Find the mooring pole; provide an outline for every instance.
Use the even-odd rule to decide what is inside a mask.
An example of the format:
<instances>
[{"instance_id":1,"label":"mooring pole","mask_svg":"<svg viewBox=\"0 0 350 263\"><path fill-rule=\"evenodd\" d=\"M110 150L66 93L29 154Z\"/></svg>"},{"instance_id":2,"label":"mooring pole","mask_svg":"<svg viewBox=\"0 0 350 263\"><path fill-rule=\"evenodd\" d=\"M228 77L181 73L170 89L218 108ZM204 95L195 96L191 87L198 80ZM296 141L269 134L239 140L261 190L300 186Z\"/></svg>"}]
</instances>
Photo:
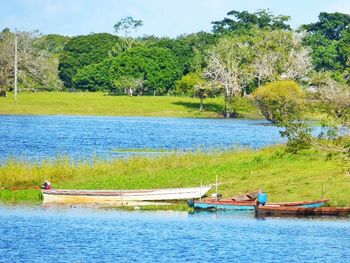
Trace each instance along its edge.
<instances>
[{"instance_id":1,"label":"mooring pole","mask_svg":"<svg viewBox=\"0 0 350 263\"><path fill-rule=\"evenodd\" d=\"M218 175L216 175L216 198L218 201Z\"/></svg>"},{"instance_id":2,"label":"mooring pole","mask_svg":"<svg viewBox=\"0 0 350 263\"><path fill-rule=\"evenodd\" d=\"M14 82L14 97L16 101L17 98L17 91L18 93L17 86L17 40L18 42L17 38L17 35L15 35L15 59L14 66L15 74L14 79L15 77Z\"/></svg>"}]
</instances>

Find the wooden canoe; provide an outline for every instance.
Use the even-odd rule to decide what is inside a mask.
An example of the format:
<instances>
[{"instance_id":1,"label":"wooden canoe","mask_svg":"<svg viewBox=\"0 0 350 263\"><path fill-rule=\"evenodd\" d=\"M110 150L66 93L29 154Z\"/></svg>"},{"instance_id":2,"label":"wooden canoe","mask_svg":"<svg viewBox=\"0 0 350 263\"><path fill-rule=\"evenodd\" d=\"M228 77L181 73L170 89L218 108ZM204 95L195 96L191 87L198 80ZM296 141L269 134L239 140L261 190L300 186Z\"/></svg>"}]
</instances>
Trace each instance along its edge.
<instances>
[{"instance_id":1,"label":"wooden canoe","mask_svg":"<svg viewBox=\"0 0 350 263\"><path fill-rule=\"evenodd\" d=\"M179 188L158 189L144 190L68 190L58 189L42 190L43 198L43 203L114 203L118 204L129 201L151 201L174 200L184 200L192 198L200 198L206 194L211 189L212 185L201 186L203 187Z\"/></svg>"},{"instance_id":2,"label":"wooden canoe","mask_svg":"<svg viewBox=\"0 0 350 263\"><path fill-rule=\"evenodd\" d=\"M211 199L205 199L207 200L197 201L189 200L188 202L189 206L199 210L249 210L253 211L256 205L256 201L236 201L228 199L221 200ZM326 204L327 200L322 199L321 200L294 202L272 203L268 203L264 206L269 207L294 207L292 206L299 207L320 207Z\"/></svg>"},{"instance_id":3,"label":"wooden canoe","mask_svg":"<svg viewBox=\"0 0 350 263\"><path fill-rule=\"evenodd\" d=\"M258 217L271 216L350 216L350 207L320 207L316 208L304 207L282 206L270 207L272 206L255 206L255 212Z\"/></svg>"},{"instance_id":4,"label":"wooden canoe","mask_svg":"<svg viewBox=\"0 0 350 263\"><path fill-rule=\"evenodd\" d=\"M250 192L244 194L231 197L230 199L234 201L252 201L256 200L259 193L259 190L254 191Z\"/></svg>"}]
</instances>

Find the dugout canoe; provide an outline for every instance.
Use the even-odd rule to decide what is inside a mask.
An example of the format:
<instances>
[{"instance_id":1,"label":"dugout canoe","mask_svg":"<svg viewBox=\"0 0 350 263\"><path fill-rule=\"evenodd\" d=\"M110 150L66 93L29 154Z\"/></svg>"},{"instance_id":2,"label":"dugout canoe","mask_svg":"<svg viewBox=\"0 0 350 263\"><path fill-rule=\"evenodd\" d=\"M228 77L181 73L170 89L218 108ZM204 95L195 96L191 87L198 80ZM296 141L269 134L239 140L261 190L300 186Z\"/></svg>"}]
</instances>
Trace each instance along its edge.
<instances>
[{"instance_id":1,"label":"dugout canoe","mask_svg":"<svg viewBox=\"0 0 350 263\"><path fill-rule=\"evenodd\" d=\"M193 208L197 210L249 210L254 211L256 205L256 201L237 201L228 199L224 200L208 199L209 200L196 201L192 200L188 200L188 205ZM291 202L271 203L267 203L264 207L294 207L315 208L320 207L325 205L328 200L323 199L319 200L308 201L296 202Z\"/></svg>"},{"instance_id":2,"label":"dugout canoe","mask_svg":"<svg viewBox=\"0 0 350 263\"><path fill-rule=\"evenodd\" d=\"M256 216L260 217L271 216L350 216L350 207L324 207L312 208L308 207L278 206L274 207L264 206L255 206L255 212Z\"/></svg>"},{"instance_id":3,"label":"dugout canoe","mask_svg":"<svg viewBox=\"0 0 350 263\"><path fill-rule=\"evenodd\" d=\"M193 198L201 198L213 187L210 185L205 185L207 186L184 188L174 188L142 190L70 190L58 189L42 190L43 198L43 203L118 203L122 203L130 201L152 201L175 200L185 200Z\"/></svg>"}]
</instances>

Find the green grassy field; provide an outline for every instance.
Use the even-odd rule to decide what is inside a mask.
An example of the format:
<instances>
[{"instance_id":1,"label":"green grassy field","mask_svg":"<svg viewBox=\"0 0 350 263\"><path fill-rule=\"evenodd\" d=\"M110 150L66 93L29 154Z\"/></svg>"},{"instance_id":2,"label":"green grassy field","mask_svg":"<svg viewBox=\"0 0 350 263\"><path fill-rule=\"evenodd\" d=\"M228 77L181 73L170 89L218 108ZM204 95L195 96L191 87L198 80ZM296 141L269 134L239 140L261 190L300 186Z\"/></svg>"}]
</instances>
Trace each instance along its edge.
<instances>
[{"instance_id":1,"label":"green grassy field","mask_svg":"<svg viewBox=\"0 0 350 263\"><path fill-rule=\"evenodd\" d=\"M110 116L151 116L174 117L194 117L213 118L222 117L222 113L224 101L223 98L209 98L204 101L204 111L199 111L199 99L194 98L167 96L137 96L133 97L125 96L107 96L103 93L93 93L81 92L77 93L57 92L39 92L35 93L20 93L15 101L11 92L7 98L0 98L0 114L23 114L46 115L87 115ZM262 118L256 108L246 101L242 101L239 113L242 117L251 118Z\"/></svg>"},{"instance_id":2,"label":"green grassy field","mask_svg":"<svg viewBox=\"0 0 350 263\"><path fill-rule=\"evenodd\" d=\"M310 150L298 155L285 154L283 145L264 149L257 151L249 150L203 153L173 153L154 158L137 157L126 160L103 161L97 160L90 164L85 162L73 165L69 160L64 158L54 161L38 164L22 163L10 161L0 167L0 197L2 201L8 202L21 201L40 202L40 191L34 190L10 191L10 187L33 187L39 185L45 180L50 180L55 188L80 189L144 189L176 187L199 186L201 182L205 184L214 183L217 174L221 183L219 191L226 197L261 188L268 192L270 201L292 201L318 199L322 197L331 199L330 206L350 206L350 176L346 174L337 160L327 160L325 153Z\"/></svg>"}]
</instances>

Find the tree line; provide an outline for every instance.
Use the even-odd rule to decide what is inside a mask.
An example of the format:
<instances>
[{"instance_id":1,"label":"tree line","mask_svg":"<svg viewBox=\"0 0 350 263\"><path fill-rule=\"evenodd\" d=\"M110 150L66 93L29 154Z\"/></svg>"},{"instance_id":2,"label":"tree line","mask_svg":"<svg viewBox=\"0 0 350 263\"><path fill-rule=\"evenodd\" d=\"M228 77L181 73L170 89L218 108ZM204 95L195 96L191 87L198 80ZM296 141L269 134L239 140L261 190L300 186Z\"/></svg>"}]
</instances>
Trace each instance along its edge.
<instances>
[{"instance_id":1,"label":"tree line","mask_svg":"<svg viewBox=\"0 0 350 263\"><path fill-rule=\"evenodd\" d=\"M16 34L19 39L19 51L20 87L47 90L64 90L105 91L138 95L161 95L172 93L201 96L201 92L210 95L220 91L230 100L239 94L249 94L259 86L272 81L284 79L291 79L299 82L312 77L318 72L324 72L338 82L349 83L350 50L349 46L350 30L350 15L338 13L320 13L318 22L300 26L299 30L292 30L288 22L291 17L280 15L276 16L264 9L253 13L232 10L223 20L213 22L212 33L200 32L173 38L149 36L133 38L129 34L143 25L142 21L128 17L117 22L114 26L115 34L97 33L73 37L66 37L52 34L43 36L36 32L12 32L5 28L0 34L0 61L1 65L0 84L2 89L12 90L13 77L13 40ZM192 85L193 79L200 81ZM185 82L192 78L189 84ZM312 85L316 83L306 83Z\"/></svg>"}]
</instances>

